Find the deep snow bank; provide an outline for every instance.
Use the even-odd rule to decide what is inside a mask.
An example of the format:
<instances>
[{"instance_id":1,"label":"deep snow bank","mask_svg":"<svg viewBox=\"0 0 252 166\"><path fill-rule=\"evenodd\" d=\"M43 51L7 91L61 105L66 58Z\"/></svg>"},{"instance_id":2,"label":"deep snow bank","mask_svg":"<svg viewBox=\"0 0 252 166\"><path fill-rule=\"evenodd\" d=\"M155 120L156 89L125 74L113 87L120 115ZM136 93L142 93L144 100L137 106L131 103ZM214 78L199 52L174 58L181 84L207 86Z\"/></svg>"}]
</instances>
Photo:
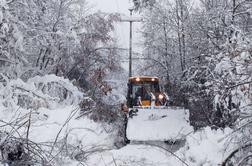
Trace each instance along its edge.
<instances>
[{"instance_id":1,"label":"deep snow bank","mask_svg":"<svg viewBox=\"0 0 252 166\"><path fill-rule=\"evenodd\" d=\"M188 135L186 139L186 145L177 152L175 153L177 154L190 165L194 165L199 166L199 165L210 166L214 166L222 163L225 159L230 153L234 147L234 145L229 141L230 139L230 134L231 134L233 130L229 128L227 128L223 130L220 129L216 130L211 130L210 126L203 129L194 133L195 134Z\"/></svg>"},{"instance_id":2,"label":"deep snow bank","mask_svg":"<svg viewBox=\"0 0 252 166\"><path fill-rule=\"evenodd\" d=\"M16 138L21 141L27 139L41 148L41 154L37 154L38 160L46 160L42 162L48 162L55 165L69 165L72 161L65 163L69 158L80 160L84 160L85 156L96 149L107 149L113 147L116 131L112 125L101 123L96 123L86 117L80 117L79 103L84 99L91 99L85 96L85 94L79 91L69 80L52 75L40 77L39 76L29 79L26 83L19 79L17 80L6 80L0 83L0 127L0 132L5 133L6 137L4 137L0 134L0 146L4 146L10 137ZM2 158L2 160L6 160L6 158ZM34 149L28 149L31 151Z\"/></svg>"}]
</instances>

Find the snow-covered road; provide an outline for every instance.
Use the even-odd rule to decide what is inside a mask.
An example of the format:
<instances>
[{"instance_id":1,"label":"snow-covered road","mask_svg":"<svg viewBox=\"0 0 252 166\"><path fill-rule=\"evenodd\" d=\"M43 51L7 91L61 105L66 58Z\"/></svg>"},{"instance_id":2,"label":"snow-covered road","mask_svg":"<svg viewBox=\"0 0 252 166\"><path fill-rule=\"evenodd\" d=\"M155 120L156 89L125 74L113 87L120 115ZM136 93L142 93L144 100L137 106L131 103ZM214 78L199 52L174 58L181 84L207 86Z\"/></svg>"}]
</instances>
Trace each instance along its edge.
<instances>
[{"instance_id":1,"label":"snow-covered road","mask_svg":"<svg viewBox=\"0 0 252 166\"><path fill-rule=\"evenodd\" d=\"M184 164L180 161L172 154L168 151L159 147L148 145L132 145L130 144L120 149L103 152L92 155L89 159L87 165L100 166L116 165L125 166L161 166L178 165L182 165Z\"/></svg>"}]
</instances>

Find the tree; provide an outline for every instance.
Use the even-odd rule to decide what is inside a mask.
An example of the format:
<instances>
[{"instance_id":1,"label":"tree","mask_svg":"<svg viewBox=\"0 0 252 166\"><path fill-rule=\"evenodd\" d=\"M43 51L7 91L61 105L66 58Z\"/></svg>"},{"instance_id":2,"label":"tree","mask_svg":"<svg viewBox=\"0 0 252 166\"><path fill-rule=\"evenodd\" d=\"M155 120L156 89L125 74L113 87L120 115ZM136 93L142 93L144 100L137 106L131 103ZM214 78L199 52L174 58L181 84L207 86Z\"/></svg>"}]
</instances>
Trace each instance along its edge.
<instances>
[{"instance_id":1,"label":"tree","mask_svg":"<svg viewBox=\"0 0 252 166\"><path fill-rule=\"evenodd\" d=\"M141 10L141 9L149 6L153 6L155 4L156 0L132 0L134 4L135 8L135 10Z\"/></svg>"},{"instance_id":2,"label":"tree","mask_svg":"<svg viewBox=\"0 0 252 166\"><path fill-rule=\"evenodd\" d=\"M9 77L16 77L19 70L20 65L26 64L27 63L27 59L25 57L23 53L24 51L22 43L24 38L24 37L20 29L20 27L24 26L22 22L15 19L16 15L15 15L11 12L10 7L12 5L12 1L6 2L8 1L3 0L0 4L0 35L1 33L0 40L0 66L1 70L9 74Z\"/></svg>"},{"instance_id":3,"label":"tree","mask_svg":"<svg viewBox=\"0 0 252 166\"><path fill-rule=\"evenodd\" d=\"M148 61L145 68L151 69L151 72L164 77L166 82L172 82L172 86L168 86L171 95L177 94L176 100L180 101L179 105L184 104L198 115L202 114L202 110L205 110L205 115L209 124L213 124L216 119L217 113L219 117L219 125L232 125L237 118L240 106L234 91L234 85L240 85L239 79L245 83L249 82L250 77L246 77L248 68L248 62L243 63L233 57L249 56L251 33L248 29L251 29L251 2L248 1L232 0L219 1L215 0L202 0L199 6L195 8L192 3L177 0L172 2L162 1L158 1L151 7L145 7L143 14L146 21L144 25L145 49L145 54ZM229 68L220 73L218 68L228 64ZM238 73L237 68L241 63L245 66L242 67L243 73ZM178 66L182 68L182 72L178 72ZM237 113L230 114L235 108ZM227 86L232 88L222 88ZM215 115L211 114L213 110Z\"/></svg>"},{"instance_id":4,"label":"tree","mask_svg":"<svg viewBox=\"0 0 252 166\"><path fill-rule=\"evenodd\" d=\"M186 44L186 40L187 30L185 29L187 24L186 20L189 20L189 12L184 1L176 1L175 5L172 1L160 1L147 10L143 14L145 18L144 31L143 33L145 38L145 46L146 50L144 54L148 55L148 59L151 59L156 65L160 67L158 72L167 77L167 80L171 82L170 77L174 80L180 77L185 69L185 63L187 51ZM179 62L180 68L177 67Z\"/></svg>"},{"instance_id":5,"label":"tree","mask_svg":"<svg viewBox=\"0 0 252 166\"><path fill-rule=\"evenodd\" d=\"M113 31L113 22L117 20L117 15L113 14L108 14L99 12L91 14L87 12L88 8L87 4L85 0L73 0L33 1L24 0L20 1L10 1L1 3L2 7L0 12L4 14L3 24L1 24L2 42L1 60L3 69L1 72L11 73L9 71L16 71L13 77L20 77L25 80L30 77L37 74L42 75L52 73L66 77L77 78L84 74L86 76L90 75L95 70L99 68L110 69L116 66L116 44L111 36L110 32ZM71 69L83 70L75 77ZM13 69L6 70L7 66Z\"/></svg>"}]
</instances>

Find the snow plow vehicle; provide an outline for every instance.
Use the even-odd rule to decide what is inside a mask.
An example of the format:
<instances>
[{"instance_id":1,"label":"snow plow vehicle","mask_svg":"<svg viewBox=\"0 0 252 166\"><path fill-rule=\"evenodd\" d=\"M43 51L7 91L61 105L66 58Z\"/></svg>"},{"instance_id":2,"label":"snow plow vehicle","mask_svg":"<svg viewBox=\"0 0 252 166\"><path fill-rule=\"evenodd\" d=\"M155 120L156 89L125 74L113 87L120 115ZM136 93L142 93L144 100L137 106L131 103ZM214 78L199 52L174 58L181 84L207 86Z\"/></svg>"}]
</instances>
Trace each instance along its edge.
<instances>
[{"instance_id":1,"label":"snow plow vehicle","mask_svg":"<svg viewBox=\"0 0 252 166\"><path fill-rule=\"evenodd\" d=\"M138 76L136 77L129 77L128 82L127 107L128 105L128 120L126 130L126 136L128 140L133 141L174 141L183 139L187 134L193 131L193 127L189 125L189 111L181 107L169 106L169 99L168 95L160 90L159 81L158 77L144 76Z\"/></svg>"}]
</instances>

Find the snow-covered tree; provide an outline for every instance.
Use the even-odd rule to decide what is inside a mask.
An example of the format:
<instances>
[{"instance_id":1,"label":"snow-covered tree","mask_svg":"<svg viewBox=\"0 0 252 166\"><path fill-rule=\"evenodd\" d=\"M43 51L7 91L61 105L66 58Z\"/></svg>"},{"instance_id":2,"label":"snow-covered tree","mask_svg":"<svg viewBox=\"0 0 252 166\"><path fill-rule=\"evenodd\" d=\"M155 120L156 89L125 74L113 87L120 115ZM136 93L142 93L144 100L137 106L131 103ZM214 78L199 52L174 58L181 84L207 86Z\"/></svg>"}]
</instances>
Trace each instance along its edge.
<instances>
[{"instance_id":1,"label":"snow-covered tree","mask_svg":"<svg viewBox=\"0 0 252 166\"><path fill-rule=\"evenodd\" d=\"M1 1L1 39L1 65L2 69L0 72L9 74L13 77L20 77L25 80L34 75L42 75L52 73L63 76L77 79L91 75L98 69L109 70L117 66L116 59L116 43L109 32L113 31L113 23L118 18L116 14L108 14L100 12L94 13L88 13L88 5L85 0L67 0L37 1L33 0L9 1L4 1Z\"/></svg>"},{"instance_id":2,"label":"snow-covered tree","mask_svg":"<svg viewBox=\"0 0 252 166\"><path fill-rule=\"evenodd\" d=\"M142 10L140 9L144 8L148 6L151 6L155 4L156 0L132 0L133 4L134 4L135 10Z\"/></svg>"},{"instance_id":3,"label":"snow-covered tree","mask_svg":"<svg viewBox=\"0 0 252 166\"><path fill-rule=\"evenodd\" d=\"M17 76L19 69L19 67L25 64L27 64L27 60L24 55L23 41L24 37L21 31L21 28L25 26L22 21L17 20L16 18L17 16L13 14L10 6L12 5L12 1L8 1L2 0L0 3L0 66L1 70L7 72L11 78Z\"/></svg>"},{"instance_id":4,"label":"snow-covered tree","mask_svg":"<svg viewBox=\"0 0 252 166\"><path fill-rule=\"evenodd\" d=\"M144 17L145 17L144 30L143 34L145 38L145 56L154 62L159 70L156 72L164 76L165 76L168 81L174 80L180 77L185 69L186 65L186 58L189 59L189 57L186 57L187 52L186 41L188 37L186 27L189 22L189 10L188 6L189 2L181 1L160 1L154 5L143 13Z\"/></svg>"},{"instance_id":5,"label":"snow-covered tree","mask_svg":"<svg viewBox=\"0 0 252 166\"><path fill-rule=\"evenodd\" d=\"M142 13L145 18L143 34L145 38L145 59L147 59L145 67L145 72L155 74L165 78L165 82L169 85L167 90L172 95L178 94L177 99L181 102L188 106L193 110L195 109L197 114L205 115L209 119L208 123L213 124L216 119L210 111L216 110L219 117L223 118L223 114L228 113L235 108L239 109L239 104L233 100L236 100L232 91L234 87L226 89L222 87L241 84L241 75L246 75L249 62L244 64L242 73L230 74L239 66L241 62L233 59L233 55L240 56L249 56L251 37L251 2L239 0L226 0L222 1L210 0L202 0L195 8L194 4L187 1L162 1L160 0L150 7L146 7ZM234 122L238 115L234 115L234 120L227 119L222 121L222 125L228 125ZM227 69L220 73L218 67L220 66L224 67L225 64L233 64ZM249 81L250 77L242 79L245 83ZM197 113L199 110L205 110L205 113Z\"/></svg>"}]
</instances>

